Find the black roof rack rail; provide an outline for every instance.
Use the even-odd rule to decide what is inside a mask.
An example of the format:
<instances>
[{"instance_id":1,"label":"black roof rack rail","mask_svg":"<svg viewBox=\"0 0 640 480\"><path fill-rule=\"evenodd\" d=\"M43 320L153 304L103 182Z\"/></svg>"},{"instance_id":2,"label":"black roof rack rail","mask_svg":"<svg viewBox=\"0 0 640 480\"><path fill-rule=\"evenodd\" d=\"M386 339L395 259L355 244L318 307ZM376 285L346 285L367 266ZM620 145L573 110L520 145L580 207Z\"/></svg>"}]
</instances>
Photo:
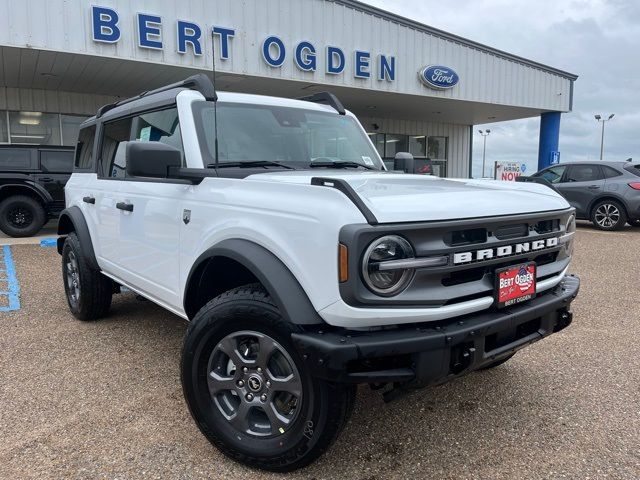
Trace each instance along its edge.
<instances>
[{"instance_id":1,"label":"black roof rack rail","mask_svg":"<svg viewBox=\"0 0 640 480\"><path fill-rule=\"evenodd\" d=\"M115 103L105 105L99 108L95 118L99 118L107 112L115 107L135 101L149 95L166 91L176 88L187 88L198 91L204 96L207 101L217 101L217 96L215 88L211 80L204 74L200 73L189 77L181 81L152 90L143 92L133 97L125 99Z\"/></svg>"},{"instance_id":2,"label":"black roof rack rail","mask_svg":"<svg viewBox=\"0 0 640 480\"><path fill-rule=\"evenodd\" d=\"M299 100L317 103L326 104L332 107L341 115L345 115L345 109L343 105L337 97L333 94L329 92L319 92L308 96L302 97L297 99Z\"/></svg>"}]
</instances>

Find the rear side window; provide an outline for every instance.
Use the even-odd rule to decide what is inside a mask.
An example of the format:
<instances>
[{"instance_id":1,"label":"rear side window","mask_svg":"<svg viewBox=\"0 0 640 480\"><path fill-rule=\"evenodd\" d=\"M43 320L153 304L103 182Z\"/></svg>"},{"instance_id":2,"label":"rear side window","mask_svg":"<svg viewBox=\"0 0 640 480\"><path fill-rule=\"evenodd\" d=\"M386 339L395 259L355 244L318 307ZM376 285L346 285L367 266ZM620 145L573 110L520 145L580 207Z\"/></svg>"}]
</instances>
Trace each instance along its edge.
<instances>
[{"instance_id":1,"label":"rear side window","mask_svg":"<svg viewBox=\"0 0 640 480\"><path fill-rule=\"evenodd\" d=\"M567 182L586 182L599 180L603 179L602 173L598 165L572 165L569 169L566 179Z\"/></svg>"},{"instance_id":2,"label":"rear side window","mask_svg":"<svg viewBox=\"0 0 640 480\"><path fill-rule=\"evenodd\" d=\"M635 165L629 164L624 166L625 169L635 175L640 176L640 163L639 165Z\"/></svg>"},{"instance_id":3,"label":"rear side window","mask_svg":"<svg viewBox=\"0 0 640 480\"><path fill-rule=\"evenodd\" d=\"M103 128L103 133L100 158L103 176L111 178L126 178L126 145L131 139L131 128L132 118L127 118L105 124Z\"/></svg>"},{"instance_id":4,"label":"rear side window","mask_svg":"<svg viewBox=\"0 0 640 480\"><path fill-rule=\"evenodd\" d=\"M10 148L6 149L2 148L0 151L0 169L7 170L28 170L33 168L31 160L31 149L26 148L22 149Z\"/></svg>"},{"instance_id":5,"label":"rear side window","mask_svg":"<svg viewBox=\"0 0 640 480\"><path fill-rule=\"evenodd\" d=\"M612 178L617 177L623 175L622 172L619 171L614 168L610 167L611 166L602 165L601 167L605 178Z\"/></svg>"},{"instance_id":6,"label":"rear side window","mask_svg":"<svg viewBox=\"0 0 640 480\"><path fill-rule=\"evenodd\" d=\"M96 127L94 126L82 128L79 132L78 141L76 146L75 155L75 167L79 169L89 169L93 168L93 151Z\"/></svg>"},{"instance_id":7,"label":"rear side window","mask_svg":"<svg viewBox=\"0 0 640 480\"><path fill-rule=\"evenodd\" d=\"M40 160L41 170L45 173L71 173L73 168L74 158L73 152L67 151L42 151L40 154Z\"/></svg>"}]
</instances>

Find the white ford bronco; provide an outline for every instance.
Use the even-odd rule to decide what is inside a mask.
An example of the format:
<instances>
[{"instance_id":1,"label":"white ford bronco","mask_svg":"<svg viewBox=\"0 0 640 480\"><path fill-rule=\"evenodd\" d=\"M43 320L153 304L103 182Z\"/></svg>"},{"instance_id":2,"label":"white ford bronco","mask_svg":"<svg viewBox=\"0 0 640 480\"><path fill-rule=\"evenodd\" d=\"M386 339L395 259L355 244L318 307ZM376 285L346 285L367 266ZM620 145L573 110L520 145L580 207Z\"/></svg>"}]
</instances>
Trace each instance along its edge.
<instances>
[{"instance_id":1,"label":"white ford bronco","mask_svg":"<svg viewBox=\"0 0 640 480\"><path fill-rule=\"evenodd\" d=\"M439 384L475 370L496 367L524 347L568 326L573 318L569 308L578 291L580 280L567 274L575 229L575 213L563 198L547 187L536 184L447 179L388 171L355 116L346 111L335 96L325 93L299 100L217 92L208 77L201 75L102 108L80 127L73 174L66 186L66 208L60 216L58 244L65 290L72 314L87 322L107 315L113 295L124 286L190 322L182 350L181 375L185 400L201 432L226 455L251 466L284 472L308 465L329 447L346 423L353 408L357 383L382 389L386 401L417 388Z\"/></svg>"}]
</instances>

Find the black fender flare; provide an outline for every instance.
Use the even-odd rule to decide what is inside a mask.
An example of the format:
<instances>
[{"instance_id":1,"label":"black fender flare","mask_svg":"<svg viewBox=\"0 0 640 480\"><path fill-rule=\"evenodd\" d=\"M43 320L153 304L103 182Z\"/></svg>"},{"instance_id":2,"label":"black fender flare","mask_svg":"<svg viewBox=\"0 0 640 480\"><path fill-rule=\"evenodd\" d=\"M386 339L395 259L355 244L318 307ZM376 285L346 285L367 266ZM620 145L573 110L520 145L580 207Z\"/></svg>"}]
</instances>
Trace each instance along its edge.
<instances>
[{"instance_id":1,"label":"black fender flare","mask_svg":"<svg viewBox=\"0 0 640 480\"><path fill-rule=\"evenodd\" d=\"M78 237L83 254L88 261L91 267L96 270L101 270L96 259L90 234L87 223L80 208L75 205L62 211L59 217L57 232L59 236L57 240L57 249L59 254L62 254L63 245L68 233L75 232Z\"/></svg>"},{"instance_id":2,"label":"black fender flare","mask_svg":"<svg viewBox=\"0 0 640 480\"><path fill-rule=\"evenodd\" d=\"M31 181L25 181L21 183L5 183L0 186L0 194L2 194L2 190L9 187L16 188L21 188L26 189L36 194L40 198L42 202L46 205L53 202L53 199L49 193L45 188L35 182Z\"/></svg>"},{"instance_id":3,"label":"black fender flare","mask_svg":"<svg viewBox=\"0 0 640 480\"><path fill-rule=\"evenodd\" d=\"M225 257L240 263L256 277L265 288L283 316L290 323L300 325L316 325L324 323L296 278L281 260L265 248L251 241L242 239L227 239L203 252L193 264L188 276L185 288L184 303L185 312L188 312L187 304L189 288L194 274L203 263L216 257Z\"/></svg>"}]
</instances>

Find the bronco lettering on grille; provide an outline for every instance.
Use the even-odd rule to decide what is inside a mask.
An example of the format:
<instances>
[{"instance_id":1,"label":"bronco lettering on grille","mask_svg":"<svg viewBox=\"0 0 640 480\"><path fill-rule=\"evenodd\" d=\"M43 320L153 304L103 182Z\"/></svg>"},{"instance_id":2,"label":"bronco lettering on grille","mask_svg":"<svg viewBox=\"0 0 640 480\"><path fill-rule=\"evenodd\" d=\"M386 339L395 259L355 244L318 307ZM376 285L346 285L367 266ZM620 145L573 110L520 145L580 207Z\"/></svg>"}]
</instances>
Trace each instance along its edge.
<instances>
[{"instance_id":1,"label":"bronco lettering on grille","mask_svg":"<svg viewBox=\"0 0 640 480\"><path fill-rule=\"evenodd\" d=\"M559 245L559 238L555 237L545 239L537 240L530 242L524 242L511 245L507 245L467 252L458 252L454 254L453 261L454 265L476 261L480 261L520 254L527 253L531 251L537 251L555 247Z\"/></svg>"}]
</instances>

